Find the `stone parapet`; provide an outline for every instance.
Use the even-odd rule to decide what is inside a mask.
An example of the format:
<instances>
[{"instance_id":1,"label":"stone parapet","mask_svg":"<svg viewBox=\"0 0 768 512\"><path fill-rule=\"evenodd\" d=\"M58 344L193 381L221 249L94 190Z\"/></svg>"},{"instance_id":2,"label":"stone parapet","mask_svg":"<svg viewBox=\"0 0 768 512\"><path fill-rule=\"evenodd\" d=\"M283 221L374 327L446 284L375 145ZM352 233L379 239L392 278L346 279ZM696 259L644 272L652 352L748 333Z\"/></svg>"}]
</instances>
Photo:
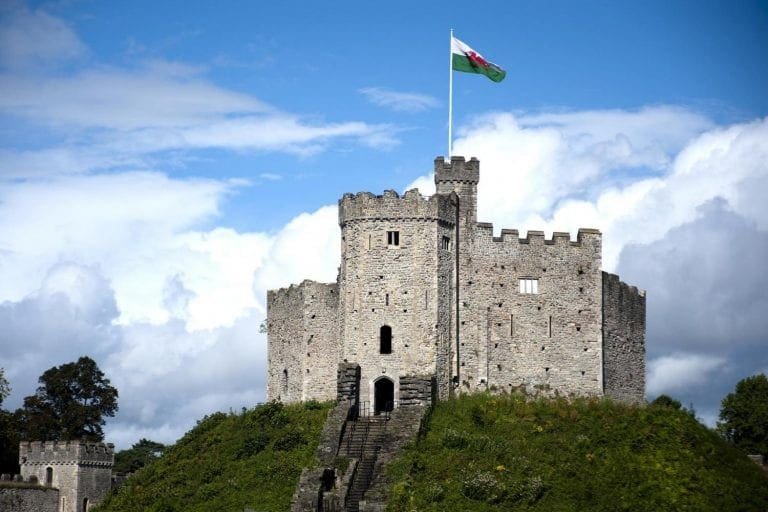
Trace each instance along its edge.
<instances>
[{"instance_id":1,"label":"stone parapet","mask_svg":"<svg viewBox=\"0 0 768 512\"><path fill-rule=\"evenodd\" d=\"M383 195L378 196L368 192L362 192L355 194L347 193L339 200L339 223L343 228L348 222L359 221L403 219L438 220L451 224L455 221L455 206L450 196L436 195L426 199L417 189L410 189L402 197L395 191L391 190L385 191Z\"/></svg>"},{"instance_id":2,"label":"stone parapet","mask_svg":"<svg viewBox=\"0 0 768 512\"><path fill-rule=\"evenodd\" d=\"M479 180L479 160L473 156L468 162L463 156L452 156L450 161L446 161L444 157L439 156L434 159L434 178L436 183L445 182L457 182L478 184Z\"/></svg>"},{"instance_id":3,"label":"stone parapet","mask_svg":"<svg viewBox=\"0 0 768 512\"><path fill-rule=\"evenodd\" d=\"M21 464L82 464L112 466L114 462L114 445L110 443L88 443L80 441L33 441L20 443L19 450L19 459Z\"/></svg>"}]
</instances>

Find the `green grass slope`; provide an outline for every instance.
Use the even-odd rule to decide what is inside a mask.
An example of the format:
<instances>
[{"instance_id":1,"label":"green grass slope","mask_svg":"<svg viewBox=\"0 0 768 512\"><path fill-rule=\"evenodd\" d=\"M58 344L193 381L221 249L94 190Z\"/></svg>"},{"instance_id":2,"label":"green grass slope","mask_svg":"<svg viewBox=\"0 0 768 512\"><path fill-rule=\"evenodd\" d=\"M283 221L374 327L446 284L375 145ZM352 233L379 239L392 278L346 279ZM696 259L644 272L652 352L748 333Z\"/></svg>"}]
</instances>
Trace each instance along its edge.
<instances>
[{"instance_id":1,"label":"green grass slope","mask_svg":"<svg viewBox=\"0 0 768 512\"><path fill-rule=\"evenodd\" d=\"M287 407L277 403L269 403L238 414L217 413L203 419L177 443L166 450L162 457L139 471L105 501L97 510L101 512L152 512L243 511L246 507L260 512L289 510L291 498L302 468L311 464L322 427L330 405L311 402Z\"/></svg>"},{"instance_id":2,"label":"green grass slope","mask_svg":"<svg viewBox=\"0 0 768 512\"><path fill-rule=\"evenodd\" d=\"M483 394L463 397L438 404L426 422L425 434L388 470L394 481L388 511L480 511L511 510L542 511L768 511L768 480L760 468L685 412L662 406L630 407L604 400L529 400L517 395L492 396Z\"/></svg>"}]
</instances>

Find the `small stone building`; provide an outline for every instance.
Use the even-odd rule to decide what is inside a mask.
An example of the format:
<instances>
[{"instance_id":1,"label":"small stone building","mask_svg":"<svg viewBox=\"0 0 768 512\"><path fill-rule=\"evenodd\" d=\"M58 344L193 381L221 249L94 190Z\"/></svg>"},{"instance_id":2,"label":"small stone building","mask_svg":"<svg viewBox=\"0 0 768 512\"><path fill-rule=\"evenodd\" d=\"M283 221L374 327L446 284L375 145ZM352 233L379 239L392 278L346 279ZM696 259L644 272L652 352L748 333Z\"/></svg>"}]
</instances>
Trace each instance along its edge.
<instances>
[{"instance_id":1,"label":"small stone building","mask_svg":"<svg viewBox=\"0 0 768 512\"><path fill-rule=\"evenodd\" d=\"M43 486L58 490L57 506L51 510L34 509L38 512L86 512L103 500L111 488L111 473L114 462L114 448L112 444L72 441L60 442L51 441L47 442L20 442L19 457L22 479L27 482L34 481ZM33 490L27 490L26 494L35 494Z\"/></svg>"},{"instance_id":2,"label":"small stone building","mask_svg":"<svg viewBox=\"0 0 768 512\"><path fill-rule=\"evenodd\" d=\"M268 292L268 398L288 402L335 399L338 364L359 365L359 401L376 412L395 407L410 394L402 391L414 382L433 382L432 397L443 398L456 393L482 390L611 397L628 402L643 401L645 390L645 294L601 269L601 233L594 229L580 229L574 241L568 233L555 232L550 240L541 231L529 231L523 239L515 229L502 229L496 238L492 224L477 222L477 188L480 177L479 160L453 156L448 162L439 156L435 161L436 194L426 198L414 189L400 196L397 192L345 194L338 203L341 234L341 265L336 283L307 282Z\"/></svg>"}]
</instances>

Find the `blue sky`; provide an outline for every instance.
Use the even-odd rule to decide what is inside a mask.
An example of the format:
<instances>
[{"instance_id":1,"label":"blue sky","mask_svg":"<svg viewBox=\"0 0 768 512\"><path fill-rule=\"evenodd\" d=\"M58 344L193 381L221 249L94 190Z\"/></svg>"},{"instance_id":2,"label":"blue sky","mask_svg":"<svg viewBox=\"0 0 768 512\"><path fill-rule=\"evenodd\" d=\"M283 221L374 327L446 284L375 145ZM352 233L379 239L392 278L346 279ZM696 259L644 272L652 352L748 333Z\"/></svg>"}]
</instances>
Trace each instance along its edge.
<instances>
[{"instance_id":1,"label":"blue sky","mask_svg":"<svg viewBox=\"0 0 768 512\"><path fill-rule=\"evenodd\" d=\"M264 400L265 339L256 332L264 316L264 290L308 278L334 280L338 258L335 200L348 191L418 188L428 194L432 160L446 151L449 30L509 73L500 85L475 75L455 74L454 149L458 153L481 158L480 218L501 228L565 230L596 226L604 232L604 267L648 291L648 397L665 392L694 405L704 421L713 423L721 397L742 377L768 369L767 285L768 235L768 3L764 2L484 2L472 7L456 2L318 2L8 2L0 4L0 362L15 389L6 405L16 407L45 369L90 354L121 390L121 411L107 426L108 435L123 446L143 437L171 442L203 414Z\"/></svg>"}]
</instances>

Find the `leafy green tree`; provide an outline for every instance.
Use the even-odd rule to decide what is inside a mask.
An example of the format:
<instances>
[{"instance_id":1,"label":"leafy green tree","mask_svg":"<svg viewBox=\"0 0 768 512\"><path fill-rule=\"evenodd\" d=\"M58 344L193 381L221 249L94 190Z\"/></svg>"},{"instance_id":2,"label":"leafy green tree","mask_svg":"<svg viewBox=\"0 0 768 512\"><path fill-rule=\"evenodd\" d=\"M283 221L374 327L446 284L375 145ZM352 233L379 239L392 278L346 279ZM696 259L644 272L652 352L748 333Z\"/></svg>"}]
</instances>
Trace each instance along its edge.
<instances>
[{"instance_id":1,"label":"leafy green tree","mask_svg":"<svg viewBox=\"0 0 768 512\"><path fill-rule=\"evenodd\" d=\"M84 356L73 362L48 369L39 379L40 385L34 395L25 398L23 407L18 411L24 439L46 440L60 440L83 439L91 441L103 441L103 427L106 416L112 417L118 409L117 399L118 393L91 358Z\"/></svg>"},{"instance_id":2,"label":"leafy green tree","mask_svg":"<svg viewBox=\"0 0 768 512\"><path fill-rule=\"evenodd\" d=\"M115 460L114 471L118 473L129 473L134 472L160 457L166 448L163 444L142 438L138 443L136 443L129 449L118 452L115 456Z\"/></svg>"},{"instance_id":3,"label":"leafy green tree","mask_svg":"<svg viewBox=\"0 0 768 512\"><path fill-rule=\"evenodd\" d=\"M768 377L764 374L759 374L744 379L738 382L734 392L727 395L721 403L720 420L717 427L719 432L736 446L748 453L768 455Z\"/></svg>"}]
</instances>

